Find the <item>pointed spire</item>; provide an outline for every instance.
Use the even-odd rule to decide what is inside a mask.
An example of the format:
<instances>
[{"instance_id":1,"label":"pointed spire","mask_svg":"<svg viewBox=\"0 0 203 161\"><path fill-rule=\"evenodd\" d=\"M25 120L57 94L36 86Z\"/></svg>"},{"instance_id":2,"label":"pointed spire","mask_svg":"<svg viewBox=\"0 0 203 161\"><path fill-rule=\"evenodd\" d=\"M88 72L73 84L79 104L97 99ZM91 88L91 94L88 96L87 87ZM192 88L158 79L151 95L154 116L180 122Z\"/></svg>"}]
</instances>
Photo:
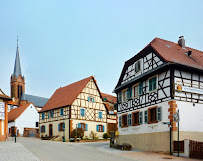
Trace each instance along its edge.
<instances>
[{"instance_id":1,"label":"pointed spire","mask_svg":"<svg viewBox=\"0 0 203 161\"><path fill-rule=\"evenodd\" d=\"M17 46L16 55L15 64L14 68L13 77L16 76L16 79L20 74L22 76L21 70L20 59L18 45L18 36L17 38Z\"/></svg>"},{"instance_id":2,"label":"pointed spire","mask_svg":"<svg viewBox=\"0 0 203 161\"><path fill-rule=\"evenodd\" d=\"M26 100L26 97L24 91L21 96L21 100Z\"/></svg>"}]
</instances>

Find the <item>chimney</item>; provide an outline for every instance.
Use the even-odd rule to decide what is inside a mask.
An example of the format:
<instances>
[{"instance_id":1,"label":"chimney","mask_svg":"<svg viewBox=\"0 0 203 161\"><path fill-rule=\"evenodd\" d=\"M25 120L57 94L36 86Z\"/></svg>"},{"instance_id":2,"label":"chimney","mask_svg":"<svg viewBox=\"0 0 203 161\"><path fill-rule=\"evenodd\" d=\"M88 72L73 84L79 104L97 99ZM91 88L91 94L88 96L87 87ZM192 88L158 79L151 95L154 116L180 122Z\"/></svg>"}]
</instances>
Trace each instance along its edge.
<instances>
[{"instance_id":1,"label":"chimney","mask_svg":"<svg viewBox=\"0 0 203 161\"><path fill-rule=\"evenodd\" d=\"M184 36L180 36L178 42L178 43L184 50L185 46L185 41Z\"/></svg>"}]
</instances>

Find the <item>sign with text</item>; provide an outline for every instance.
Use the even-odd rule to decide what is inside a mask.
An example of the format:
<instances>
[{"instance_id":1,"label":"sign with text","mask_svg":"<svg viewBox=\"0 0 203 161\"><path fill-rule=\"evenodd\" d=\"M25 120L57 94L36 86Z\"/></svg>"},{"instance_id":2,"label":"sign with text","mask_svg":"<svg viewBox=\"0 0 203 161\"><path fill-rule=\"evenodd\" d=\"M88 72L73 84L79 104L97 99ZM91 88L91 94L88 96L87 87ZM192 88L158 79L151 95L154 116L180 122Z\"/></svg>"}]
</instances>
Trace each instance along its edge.
<instances>
[{"instance_id":1,"label":"sign with text","mask_svg":"<svg viewBox=\"0 0 203 161\"><path fill-rule=\"evenodd\" d=\"M191 87L180 85L182 84L176 84L176 90L179 92L186 92L199 94L203 94L203 89Z\"/></svg>"},{"instance_id":2,"label":"sign with text","mask_svg":"<svg viewBox=\"0 0 203 161\"><path fill-rule=\"evenodd\" d=\"M0 119L3 119L4 121L5 117L5 103L4 102L0 102Z\"/></svg>"}]
</instances>

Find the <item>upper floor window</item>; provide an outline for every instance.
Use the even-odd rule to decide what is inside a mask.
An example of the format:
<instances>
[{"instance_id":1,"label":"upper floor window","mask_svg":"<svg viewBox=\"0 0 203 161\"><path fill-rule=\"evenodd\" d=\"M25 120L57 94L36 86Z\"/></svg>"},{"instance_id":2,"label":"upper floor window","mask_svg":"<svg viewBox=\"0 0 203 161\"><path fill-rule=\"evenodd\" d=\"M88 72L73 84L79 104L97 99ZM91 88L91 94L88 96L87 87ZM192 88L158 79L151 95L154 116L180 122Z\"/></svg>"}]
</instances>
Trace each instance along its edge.
<instances>
[{"instance_id":1,"label":"upper floor window","mask_svg":"<svg viewBox=\"0 0 203 161\"><path fill-rule=\"evenodd\" d=\"M54 115L54 110L51 110L51 116L53 119Z\"/></svg>"},{"instance_id":2,"label":"upper floor window","mask_svg":"<svg viewBox=\"0 0 203 161\"><path fill-rule=\"evenodd\" d=\"M63 116L64 114L64 109L62 109L64 108L60 109L60 116Z\"/></svg>"},{"instance_id":3,"label":"upper floor window","mask_svg":"<svg viewBox=\"0 0 203 161\"><path fill-rule=\"evenodd\" d=\"M126 90L124 91L123 92L123 101L127 101L127 90Z\"/></svg>"},{"instance_id":4,"label":"upper floor window","mask_svg":"<svg viewBox=\"0 0 203 161\"><path fill-rule=\"evenodd\" d=\"M118 94L118 101L121 102L122 102L122 93L120 91Z\"/></svg>"},{"instance_id":5,"label":"upper floor window","mask_svg":"<svg viewBox=\"0 0 203 161\"><path fill-rule=\"evenodd\" d=\"M149 80L149 92L157 89L157 76L155 76L151 78Z\"/></svg>"},{"instance_id":6,"label":"upper floor window","mask_svg":"<svg viewBox=\"0 0 203 161\"><path fill-rule=\"evenodd\" d=\"M138 85L136 85L133 87L134 93L134 97L137 97L138 95Z\"/></svg>"},{"instance_id":7,"label":"upper floor window","mask_svg":"<svg viewBox=\"0 0 203 161\"><path fill-rule=\"evenodd\" d=\"M80 114L81 116L85 116L85 109L83 108L80 109Z\"/></svg>"},{"instance_id":8,"label":"upper floor window","mask_svg":"<svg viewBox=\"0 0 203 161\"><path fill-rule=\"evenodd\" d=\"M139 85L138 89L139 91L139 95L142 95L143 93L143 82L140 82Z\"/></svg>"},{"instance_id":9,"label":"upper floor window","mask_svg":"<svg viewBox=\"0 0 203 161\"><path fill-rule=\"evenodd\" d=\"M94 98L92 97L88 97L88 101L90 102L94 102Z\"/></svg>"},{"instance_id":10,"label":"upper floor window","mask_svg":"<svg viewBox=\"0 0 203 161\"><path fill-rule=\"evenodd\" d=\"M50 112L47 112L48 118L50 118Z\"/></svg>"},{"instance_id":11,"label":"upper floor window","mask_svg":"<svg viewBox=\"0 0 203 161\"><path fill-rule=\"evenodd\" d=\"M45 115L43 111L42 115L42 119L45 119Z\"/></svg>"},{"instance_id":12,"label":"upper floor window","mask_svg":"<svg viewBox=\"0 0 203 161\"><path fill-rule=\"evenodd\" d=\"M136 62L135 65L135 73L139 72L141 69L141 64L140 60Z\"/></svg>"},{"instance_id":13,"label":"upper floor window","mask_svg":"<svg viewBox=\"0 0 203 161\"><path fill-rule=\"evenodd\" d=\"M98 114L99 114L99 119L102 119L102 112L100 110Z\"/></svg>"}]
</instances>

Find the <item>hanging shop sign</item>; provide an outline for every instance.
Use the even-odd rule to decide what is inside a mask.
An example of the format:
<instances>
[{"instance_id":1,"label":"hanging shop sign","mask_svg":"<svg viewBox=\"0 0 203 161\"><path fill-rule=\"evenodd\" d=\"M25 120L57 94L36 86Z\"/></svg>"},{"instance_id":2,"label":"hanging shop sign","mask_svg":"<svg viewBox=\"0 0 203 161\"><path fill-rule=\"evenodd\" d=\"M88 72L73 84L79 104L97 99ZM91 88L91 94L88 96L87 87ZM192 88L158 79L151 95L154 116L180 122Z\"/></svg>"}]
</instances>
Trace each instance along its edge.
<instances>
[{"instance_id":1,"label":"hanging shop sign","mask_svg":"<svg viewBox=\"0 0 203 161\"><path fill-rule=\"evenodd\" d=\"M4 121L5 117L5 103L4 102L0 102L0 119L3 119Z\"/></svg>"}]
</instances>

